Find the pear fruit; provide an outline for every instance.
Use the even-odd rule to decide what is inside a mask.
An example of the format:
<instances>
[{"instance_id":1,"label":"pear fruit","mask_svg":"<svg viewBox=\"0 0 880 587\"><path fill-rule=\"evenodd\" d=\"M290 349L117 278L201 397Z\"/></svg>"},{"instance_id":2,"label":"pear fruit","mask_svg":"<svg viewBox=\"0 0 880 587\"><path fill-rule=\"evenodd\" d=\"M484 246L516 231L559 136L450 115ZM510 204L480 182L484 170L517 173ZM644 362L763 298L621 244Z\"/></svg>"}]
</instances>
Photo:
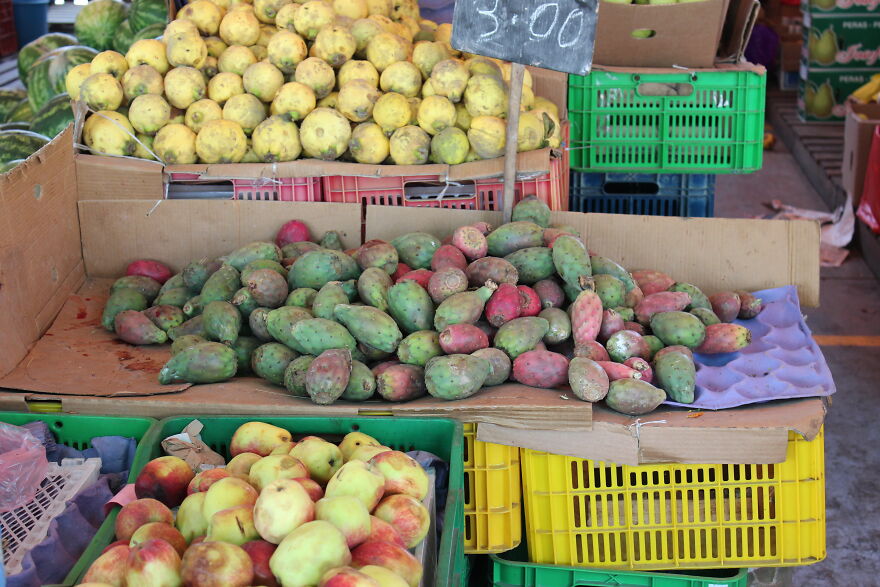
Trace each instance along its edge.
<instances>
[{"instance_id":1,"label":"pear fruit","mask_svg":"<svg viewBox=\"0 0 880 587\"><path fill-rule=\"evenodd\" d=\"M356 449L363 445L378 446L382 444L373 437L361 432L355 431L347 434L343 439L338 446L346 462L351 460L351 456Z\"/></svg>"},{"instance_id":2,"label":"pear fruit","mask_svg":"<svg viewBox=\"0 0 880 587\"><path fill-rule=\"evenodd\" d=\"M835 103L834 93L829 81L825 81L818 89L812 104L812 114L819 118L828 118L832 113Z\"/></svg>"},{"instance_id":3,"label":"pear fruit","mask_svg":"<svg viewBox=\"0 0 880 587\"><path fill-rule=\"evenodd\" d=\"M818 38L815 42L811 30L810 43L810 48L811 60L821 65L831 65L835 63L838 50L837 37L832 27L828 27Z\"/></svg>"},{"instance_id":4,"label":"pear fruit","mask_svg":"<svg viewBox=\"0 0 880 587\"><path fill-rule=\"evenodd\" d=\"M267 485L261 493L254 507L254 524L261 537L268 542L278 544L290 533L305 523L315 520L315 506L303 485L296 480L288 479L279 479Z\"/></svg>"},{"instance_id":5,"label":"pear fruit","mask_svg":"<svg viewBox=\"0 0 880 587\"><path fill-rule=\"evenodd\" d=\"M356 497L371 512L385 494L385 477L371 464L362 461L354 460L343 465L328 482L325 493L326 497L349 496Z\"/></svg>"},{"instance_id":6,"label":"pear fruit","mask_svg":"<svg viewBox=\"0 0 880 587\"><path fill-rule=\"evenodd\" d=\"M315 436L309 436L304 438L291 450L290 455L298 459L308 468L309 476L320 484L326 484L330 479L343 464L343 457L339 448L335 445Z\"/></svg>"},{"instance_id":7,"label":"pear fruit","mask_svg":"<svg viewBox=\"0 0 880 587\"><path fill-rule=\"evenodd\" d=\"M344 534L332 524L321 519L303 524L284 538L270 559L270 569L283 585L292 587L297 586L317 585L325 573L331 569L348 565L352 559Z\"/></svg>"}]
</instances>

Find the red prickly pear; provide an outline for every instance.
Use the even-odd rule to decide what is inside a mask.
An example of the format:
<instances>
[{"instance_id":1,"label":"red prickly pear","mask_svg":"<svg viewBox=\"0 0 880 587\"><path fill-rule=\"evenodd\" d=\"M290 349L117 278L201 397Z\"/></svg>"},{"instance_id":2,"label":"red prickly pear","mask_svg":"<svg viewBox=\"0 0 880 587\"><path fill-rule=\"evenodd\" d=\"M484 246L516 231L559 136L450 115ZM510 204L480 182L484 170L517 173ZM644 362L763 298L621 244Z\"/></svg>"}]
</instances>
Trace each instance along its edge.
<instances>
[{"instance_id":1,"label":"red prickly pear","mask_svg":"<svg viewBox=\"0 0 880 587\"><path fill-rule=\"evenodd\" d=\"M544 229L543 238L544 245L549 248L553 248L556 239L562 236L571 236L577 238L577 236L564 229L551 227Z\"/></svg>"},{"instance_id":2,"label":"red prickly pear","mask_svg":"<svg viewBox=\"0 0 880 587\"><path fill-rule=\"evenodd\" d=\"M679 352L684 354L690 358L693 362L693 351L689 348L685 346L681 345L672 345L663 348L657 351L651 359L655 361L660 358L665 354L673 352Z\"/></svg>"},{"instance_id":3,"label":"red prickly pear","mask_svg":"<svg viewBox=\"0 0 880 587\"><path fill-rule=\"evenodd\" d=\"M321 405L329 405L338 399L346 389L350 378L351 368L351 352L347 349L331 349L323 352L310 363L305 376L306 391L314 403Z\"/></svg>"},{"instance_id":4,"label":"red prickly pear","mask_svg":"<svg viewBox=\"0 0 880 587\"><path fill-rule=\"evenodd\" d=\"M446 327L439 335L440 346L446 354L469 354L480 349L487 348L489 345L488 336L479 328L473 324L453 324Z\"/></svg>"},{"instance_id":5,"label":"red prickly pear","mask_svg":"<svg viewBox=\"0 0 880 587\"><path fill-rule=\"evenodd\" d=\"M607 351L603 345L596 341L589 341L584 345L579 345L574 348L574 356L577 357L587 358L596 361L611 361Z\"/></svg>"},{"instance_id":6,"label":"red prickly pear","mask_svg":"<svg viewBox=\"0 0 880 587\"><path fill-rule=\"evenodd\" d=\"M436 272L449 267L460 269L463 273L466 270L468 263L463 252L453 245L443 245L436 250L431 260L431 269Z\"/></svg>"},{"instance_id":7,"label":"red prickly pear","mask_svg":"<svg viewBox=\"0 0 880 587\"><path fill-rule=\"evenodd\" d=\"M644 298L644 294L640 287L637 286L626 292L624 299L624 306L631 308L635 308Z\"/></svg>"},{"instance_id":8,"label":"red prickly pear","mask_svg":"<svg viewBox=\"0 0 880 587\"><path fill-rule=\"evenodd\" d=\"M597 362L587 358L575 357L569 362L568 378L570 387L575 396L584 401L596 402L602 400L608 393L610 382L606 372Z\"/></svg>"},{"instance_id":9,"label":"red prickly pear","mask_svg":"<svg viewBox=\"0 0 880 587\"><path fill-rule=\"evenodd\" d=\"M615 381L621 379L642 379L642 373L626 365L619 363L607 361L596 361L605 371L610 381Z\"/></svg>"},{"instance_id":10,"label":"red prickly pear","mask_svg":"<svg viewBox=\"0 0 880 587\"><path fill-rule=\"evenodd\" d=\"M407 401L424 396L427 392L424 379L424 369L419 366L408 364L397 364L386 367L376 378L376 389L380 396L389 401Z\"/></svg>"},{"instance_id":11,"label":"red prickly pear","mask_svg":"<svg viewBox=\"0 0 880 587\"><path fill-rule=\"evenodd\" d=\"M709 296L709 300L713 311L721 322L730 323L737 318L741 308L741 302L740 297L736 292L730 291L722 291Z\"/></svg>"},{"instance_id":12,"label":"red prickly pear","mask_svg":"<svg viewBox=\"0 0 880 587\"><path fill-rule=\"evenodd\" d=\"M740 298L741 304L740 310L738 314L738 318L743 319L750 319L756 317L763 309L763 304L761 299L746 291L736 291Z\"/></svg>"},{"instance_id":13,"label":"red prickly pear","mask_svg":"<svg viewBox=\"0 0 880 587\"><path fill-rule=\"evenodd\" d=\"M649 324L651 319L655 314L664 312L681 311L691 303L690 295L685 292L669 292L665 291L647 295L635 308L636 319L640 323L645 325Z\"/></svg>"},{"instance_id":14,"label":"red prickly pear","mask_svg":"<svg viewBox=\"0 0 880 587\"><path fill-rule=\"evenodd\" d=\"M479 221L468 225L475 228L483 234L484 236L490 233L494 229L491 225L483 221Z\"/></svg>"},{"instance_id":15,"label":"red prickly pear","mask_svg":"<svg viewBox=\"0 0 880 587\"><path fill-rule=\"evenodd\" d=\"M500 284L486 304L485 313L487 321L494 326L499 327L503 324L519 317L521 313L520 300L520 294L518 288L514 285L507 283Z\"/></svg>"},{"instance_id":16,"label":"red prickly pear","mask_svg":"<svg viewBox=\"0 0 880 587\"><path fill-rule=\"evenodd\" d=\"M667 290L675 284L675 280L668 275L659 271L649 270L639 270L631 273L633 278L646 296L656 293L662 292Z\"/></svg>"},{"instance_id":17,"label":"red prickly pear","mask_svg":"<svg viewBox=\"0 0 880 587\"><path fill-rule=\"evenodd\" d=\"M572 319L573 339L576 345L583 345L590 341L596 340L602 323L602 302L596 292L588 289L580 292L570 308Z\"/></svg>"},{"instance_id":18,"label":"red prickly pear","mask_svg":"<svg viewBox=\"0 0 880 587\"><path fill-rule=\"evenodd\" d=\"M506 283L517 284L519 278L519 274L515 266L505 259L494 257L483 257L472 262L468 267L466 273L471 287L479 287L489 279L496 283Z\"/></svg>"},{"instance_id":19,"label":"red prickly pear","mask_svg":"<svg viewBox=\"0 0 880 587\"><path fill-rule=\"evenodd\" d=\"M532 350L536 350L545 351L547 350L546 344L542 341L538 341L534 346Z\"/></svg>"},{"instance_id":20,"label":"red prickly pear","mask_svg":"<svg viewBox=\"0 0 880 587\"><path fill-rule=\"evenodd\" d=\"M432 271L425 269L416 269L408 272L396 280L396 283L401 281L410 280L414 281L427 290L429 281L434 274Z\"/></svg>"},{"instance_id":21,"label":"red prickly pear","mask_svg":"<svg viewBox=\"0 0 880 587\"><path fill-rule=\"evenodd\" d=\"M603 311L600 329L598 336L598 340L605 341L609 339L614 333L624 329L624 320L614 309L608 309Z\"/></svg>"},{"instance_id":22,"label":"red prickly pear","mask_svg":"<svg viewBox=\"0 0 880 587\"><path fill-rule=\"evenodd\" d=\"M392 276L392 280L396 283L405 275L413 270L407 265L401 262L399 262L395 271Z\"/></svg>"},{"instance_id":23,"label":"red prickly pear","mask_svg":"<svg viewBox=\"0 0 880 587\"><path fill-rule=\"evenodd\" d=\"M131 262L126 269L125 275L130 276L142 276L151 278L163 285L173 275L172 271L168 266L158 261L143 259Z\"/></svg>"},{"instance_id":24,"label":"red prickly pear","mask_svg":"<svg viewBox=\"0 0 880 587\"><path fill-rule=\"evenodd\" d=\"M440 240L441 246L445 245L449 245L452 244L452 235L449 235Z\"/></svg>"},{"instance_id":25,"label":"red prickly pear","mask_svg":"<svg viewBox=\"0 0 880 587\"><path fill-rule=\"evenodd\" d=\"M547 308L551 307L562 308L565 304L565 293L557 282L551 278L539 281L532 286L539 297L543 308Z\"/></svg>"},{"instance_id":26,"label":"red prickly pear","mask_svg":"<svg viewBox=\"0 0 880 587\"><path fill-rule=\"evenodd\" d=\"M376 377L378 377L383 373L389 368L395 365L401 364L401 362L396 360L390 360L392 361L387 361L376 364L372 369L373 375Z\"/></svg>"},{"instance_id":27,"label":"red prickly pear","mask_svg":"<svg viewBox=\"0 0 880 587\"><path fill-rule=\"evenodd\" d=\"M283 304L289 292L288 282L282 275L271 269L258 269L250 273L245 283L258 307L277 308Z\"/></svg>"},{"instance_id":28,"label":"red prickly pear","mask_svg":"<svg viewBox=\"0 0 880 587\"><path fill-rule=\"evenodd\" d=\"M736 352L748 346L751 341L751 333L748 328L736 324L720 323L706 326L705 340L695 349L695 353L714 354Z\"/></svg>"},{"instance_id":29,"label":"red prickly pear","mask_svg":"<svg viewBox=\"0 0 880 587\"><path fill-rule=\"evenodd\" d=\"M296 242L311 241L311 235L308 227L302 221L296 220L292 220L287 222L281 227L276 235L275 242L278 247L283 247L288 244Z\"/></svg>"},{"instance_id":30,"label":"red prickly pear","mask_svg":"<svg viewBox=\"0 0 880 587\"><path fill-rule=\"evenodd\" d=\"M623 329L635 332L641 335L647 334L644 326L636 322L624 321Z\"/></svg>"},{"instance_id":31,"label":"red prickly pear","mask_svg":"<svg viewBox=\"0 0 880 587\"><path fill-rule=\"evenodd\" d=\"M454 267L448 267L434 273L430 278L426 289L435 303L439 304L452 295L466 291L468 287L468 278L462 270Z\"/></svg>"},{"instance_id":32,"label":"red prickly pear","mask_svg":"<svg viewBox=\"0 0 880 587\"><path fill-rule=\"evenodd\" d=\"M540 312L542 308L541 301L536 291L531 287L524 285L519 285L517 288L519 292L521 309L520 314L522 316L537 316Z\"/></svg>"},{"instance_id":33,"label":"red prickly pear","mask_svg":"<svg viewBox=\"0 0 880 587\"><path fill-rule=\"evenodd\" d=\"M167 336L166 332L159 328L145 315L142 312L134 310L126 310L116 314L114 321L115 333L125 342L136 345L161 344L167 341Z\"/></svg>"},{"instance_id":34,"label":"red prickly pear","mask_svg":"<svg viewBox=\"0 0 880 587\"><path fill-rule=\"evenodd\" d=\"M653 371L649 363L644 359L640 357L632 357L623 362L623 364L639 372L640 372L642 380L648 383L652 383L653 379Z\"/></svg>"},{"instance_id":35,"label":"red prickly pear","mask_svg":"<svg viewBox=\"0 0 880 587\"><path fill-rule=\"evenodd\" d=\"M450 242L463 253L466 258L472 261L486 256L488 245L484 233L474 226L463 226L458 228L452 233Z\"/></svg>"},{"instance_id":36,"label":"red prickly pear","mask_svg":"<svg viewBox=\"0 0 880 587\"><path fill-rule=\"evenodd\" d=\"M552 388L568 383L568 360L564 355L544 350L532 350L521 354L513 361L513 379L522 384L542 388Z\"/></svg>"}]
</instances>

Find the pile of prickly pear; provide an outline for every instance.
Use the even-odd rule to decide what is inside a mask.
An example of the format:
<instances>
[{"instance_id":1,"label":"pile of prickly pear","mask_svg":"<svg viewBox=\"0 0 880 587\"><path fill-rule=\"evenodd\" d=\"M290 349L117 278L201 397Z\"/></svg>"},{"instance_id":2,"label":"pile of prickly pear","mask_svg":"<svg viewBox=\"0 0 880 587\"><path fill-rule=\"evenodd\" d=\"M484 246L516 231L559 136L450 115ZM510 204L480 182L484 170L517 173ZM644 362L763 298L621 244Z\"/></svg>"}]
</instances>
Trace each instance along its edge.
<instances>
[{"instance_id":1,"label":"pile of prickly pear","mask_svg":"<svg viewBox=\"0 0 880 587\"><path fill-rule=\"evenodd\" d=\"M755 317L762 308L761 300L746 292L722 291L707 297L698 287L653 270L628 271L611 259L589 253L584 237L571 227L550 224L550 210L537 198L526 198L513 209L513 221L494 229L482 222L458 228L444 239L422 232L407 233L389 242L373 240L343 252L338 234L330 232L316 244L302 221L289 221L279 232L275 242L252 242L221 258L192 261L174 276L151 261L137 261L112 287L102 324L130 344L161 344L170 339L172 356L159 375L159 382L212 383L251 373L318 404L379 398L399 402L429 395L448 400L467 398L486 386L498 385L510 380L534 387L567 388L582 401L605 401L610 408L633 416L650 412L667 398L682 403L693 403L696 371L692 353L733 353L750 344L750 330L731 321Z\"/></svg>"}]
</instances>

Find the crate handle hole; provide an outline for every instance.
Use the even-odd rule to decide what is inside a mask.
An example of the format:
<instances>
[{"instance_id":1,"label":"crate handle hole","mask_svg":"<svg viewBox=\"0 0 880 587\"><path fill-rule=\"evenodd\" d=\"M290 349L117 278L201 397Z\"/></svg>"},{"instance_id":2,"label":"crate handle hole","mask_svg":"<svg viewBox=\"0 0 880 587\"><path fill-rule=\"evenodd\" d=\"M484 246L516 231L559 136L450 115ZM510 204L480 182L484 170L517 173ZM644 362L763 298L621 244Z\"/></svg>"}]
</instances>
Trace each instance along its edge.
<instances>
[{"instance_id":1,"label":"crate handle hole","mask_svg":"<svg viewBox=\"0 0 880 587\"><path fill-rule=\"evenodd\" d=\"M656 31L652 29L642 28L634 29L631 33L631 37L637 39L646 39L654 37L656 35Z\"/></svg>"},{"instance_id":2,"label":"crate handle hole","mask_svg":"<svg viewBox=\"0 0 880 587\"><path fill-rule=\"evenodd\" d=\"M690 83L668 83L646 82L639 85L637 91L640 96L653 97L690 97L694 92L694 86Z\"/></svg>"},{"instance_id":3,"label":"crate handle hole","mask_svg":"<svg viewBox=\"0 0 880 587\"><path fill-rule=\"evenodd\" d=\"M354 431L358 431L360 428L361 427L357 424L352 424L351 426L351 430Z\"/></svg>"},{"instance_id":4,"label":"crate handle hole","mask_svg":"<svg viewBox=\"0 0 880 587\"><path fill-rule=\"evenodd\" d=\"M404 183L404 196L407 201L426 201L434 199L450 200L451 199L472 199L476 194L476 184L472 181L465 181L453 183L447 183L424 181L417 181Z\"/></svg>"}]
</instances>

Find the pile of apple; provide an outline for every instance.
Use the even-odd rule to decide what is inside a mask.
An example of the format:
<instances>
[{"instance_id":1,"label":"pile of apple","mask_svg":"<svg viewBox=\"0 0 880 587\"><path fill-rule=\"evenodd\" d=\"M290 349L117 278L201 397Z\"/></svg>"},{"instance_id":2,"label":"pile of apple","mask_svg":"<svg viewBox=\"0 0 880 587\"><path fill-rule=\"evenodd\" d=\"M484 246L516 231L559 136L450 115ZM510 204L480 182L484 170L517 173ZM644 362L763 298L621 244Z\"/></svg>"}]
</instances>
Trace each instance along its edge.
<instances>
[{"instance_id":1,"label":"pile of apple","mask_svg":"<svg viewBox=\"0 0 880 587\"><path fill-rule=\"evenodd\" d=\"M430 528L430 516L422 501L428 493L429 476L415 460L358 431L347 434L338 446L314 435L293 443L291 432L263 422L247 422L238 428L230 442L231 459L225 468L208 469L195 474L184 460L169 455L149 461L134 483L137 499L122 507L115 522L116 541L92 564L81 583L130 587L223 586L417 587L422 577L422 565L409 551L423 540Z\"/></svg>"}]
</instances>

